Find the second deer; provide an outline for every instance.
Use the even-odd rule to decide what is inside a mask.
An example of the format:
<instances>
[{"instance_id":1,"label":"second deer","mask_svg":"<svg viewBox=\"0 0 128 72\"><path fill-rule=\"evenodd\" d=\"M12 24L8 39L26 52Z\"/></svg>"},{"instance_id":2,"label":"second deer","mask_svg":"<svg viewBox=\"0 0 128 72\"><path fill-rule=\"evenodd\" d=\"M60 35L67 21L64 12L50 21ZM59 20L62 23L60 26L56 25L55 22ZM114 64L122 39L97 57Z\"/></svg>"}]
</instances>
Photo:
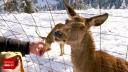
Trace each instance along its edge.
<instances>
[{"instance_id":1,"label":"second deer","mask_svg":"<svg viewBox=\"0 0 128 72\"><path fill-rule=\"evenodd\" d=\"M51 48L51 44L54 42L55 42L55 36L54 38L53 32L59 29L64 25L60 23L56 25L48 35L45 40L45 47L47 48ZM61 56L65 54L64 51L64 42L62 40L60 43L59 41L60 49L60 56ZM62 34L57 34L58 36Z\"/></svg>"}]
</instances>

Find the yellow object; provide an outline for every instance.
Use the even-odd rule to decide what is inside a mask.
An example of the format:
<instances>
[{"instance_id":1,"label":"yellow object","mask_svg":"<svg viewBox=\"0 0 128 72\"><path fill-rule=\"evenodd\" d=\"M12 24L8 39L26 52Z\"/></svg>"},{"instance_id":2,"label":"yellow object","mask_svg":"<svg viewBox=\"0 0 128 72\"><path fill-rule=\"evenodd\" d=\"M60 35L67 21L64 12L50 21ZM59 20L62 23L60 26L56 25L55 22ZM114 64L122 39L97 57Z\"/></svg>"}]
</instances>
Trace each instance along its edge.
<instances>
[{"instance_id":1,"label":"yellow object","mask_svg":"<svg viewBox=\"0 0 128 72\"><path fill-rule=\"evenodd\" d=\"M0 55L4 56L4 58L17 58L19 63L18 64L20 70L18 71L23 72L24 72L23 62L22 58L22 54L19 52L1 52ZM19 68L17 67L16 67L17 69Z\"/></svg>"}]
</instances>

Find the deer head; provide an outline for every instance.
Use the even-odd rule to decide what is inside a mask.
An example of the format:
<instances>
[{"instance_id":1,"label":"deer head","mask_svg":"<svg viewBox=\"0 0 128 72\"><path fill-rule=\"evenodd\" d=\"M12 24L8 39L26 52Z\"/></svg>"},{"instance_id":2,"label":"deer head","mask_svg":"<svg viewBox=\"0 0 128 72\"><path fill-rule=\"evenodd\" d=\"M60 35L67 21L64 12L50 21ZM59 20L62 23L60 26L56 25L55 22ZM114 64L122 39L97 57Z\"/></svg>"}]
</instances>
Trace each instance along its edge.
<instances>
[{"instance_id":1,"label":"deer head","mask_svg":"<svg viewBox=\"0 0 128 72\"><path fill-rule=\"evenodd\" d=\"M54 32L55 40L58 41L63 41L69 44L75 44L79 42L81 42L81 41L85 35L88 35L86 34L90 33L89 28L92 26L99 26L103 24L108 17L108 14L106 13L102 15L96 16L90 18L86 18L78 15L73 9L74 8L72 8L67 4L66 0L64 0L64 4L66 8L67 12L69 16L69 19L67 19L64 26L63 26L59 29L55 31Z\"/></svg>"}]
</instances>

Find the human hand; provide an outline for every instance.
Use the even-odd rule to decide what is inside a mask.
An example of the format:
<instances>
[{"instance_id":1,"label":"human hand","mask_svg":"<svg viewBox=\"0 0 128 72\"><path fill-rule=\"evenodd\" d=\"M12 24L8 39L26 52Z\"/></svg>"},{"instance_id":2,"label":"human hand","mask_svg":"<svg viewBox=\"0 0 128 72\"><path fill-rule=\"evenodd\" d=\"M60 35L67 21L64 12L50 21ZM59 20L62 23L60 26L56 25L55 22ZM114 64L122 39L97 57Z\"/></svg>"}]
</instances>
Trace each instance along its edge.
<instances>
[{"instance_id":1,"label":"human hand","mask_svg":"<svg viewBox=\"0 0 128 72\"><path fill-rule=\"evenodd\" d=\"M45 48L44 45L43 41L36 41L34 42L30 42L29 49L30 53L32 53L39 56L43 55L45 52L51 50L49 48Z\"/></svg>"}]
</instances>

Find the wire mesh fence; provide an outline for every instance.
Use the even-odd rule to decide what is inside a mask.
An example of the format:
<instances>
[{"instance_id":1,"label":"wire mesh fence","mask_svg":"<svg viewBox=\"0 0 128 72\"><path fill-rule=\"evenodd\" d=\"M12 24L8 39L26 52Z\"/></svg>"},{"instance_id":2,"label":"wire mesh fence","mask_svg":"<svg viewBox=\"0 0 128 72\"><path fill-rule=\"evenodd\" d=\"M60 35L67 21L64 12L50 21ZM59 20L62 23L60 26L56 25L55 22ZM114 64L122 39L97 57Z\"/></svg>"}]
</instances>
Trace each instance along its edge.
<instances>
[{"instance_id":1,"label":"wire mesh fence","mask_svg":"<svg viewBox=\"0 0 128 72\"><path fill-rule=\"evenodd\" d=\"M53 11L49 10L51 11L46 11L38 13L26 14L27 13L13 14L15 13L7 14L0 14L0 35L5 37L14 38L20 40L22 40L31 41L40 36L46 37L48 34L56 24L60 22L64 23L64 22L67 17L67 13L64 11ZM110 19L105 23L108 28L105 27L105 25L97 28L92 29L94 38L95 38L96 46L98 50L103 50L109 53L125 59L127 60L128 46L128 37L126 33L126 32L128 28L126 24L128 23L127 18L128 20L128 16L122 15L114 15L110 13L112 12L107 11L111 14L109 16ZM53 47L51 51L47 52L41 57L36 56L32 54L24 56L24 67L26 72L73 72L72 67L71 58L70 60L71 55L70 54L70 46L66 45L65 46L65 53L63 56L59 56L60 50L59 45L56 43L55 43L50 47ZM86 13L90 11L87 11L84 10L77 13L81 14L80 15L89 17L97 15L97 13ZM119 33L120 30L121 30L125 31L123 33ZM122 23L122 19L127 19L123 21L123 25ZM108 10L103 10L104 12L108 12L106 11ZM126 30L121 29L122 28L126 28ZM118 28L113 30L112 28ZM121 26L122 27L117 27L117 26ZM114 19L116 18L117 20ZM110 25L113 24L115 25ZM102 13L102 9L101 11ZM109 28L110 26L111 28ZM111 27L112 26L114 27ZM108 46L109 45L111 46Z\"/></svg>"}]
</instances>

